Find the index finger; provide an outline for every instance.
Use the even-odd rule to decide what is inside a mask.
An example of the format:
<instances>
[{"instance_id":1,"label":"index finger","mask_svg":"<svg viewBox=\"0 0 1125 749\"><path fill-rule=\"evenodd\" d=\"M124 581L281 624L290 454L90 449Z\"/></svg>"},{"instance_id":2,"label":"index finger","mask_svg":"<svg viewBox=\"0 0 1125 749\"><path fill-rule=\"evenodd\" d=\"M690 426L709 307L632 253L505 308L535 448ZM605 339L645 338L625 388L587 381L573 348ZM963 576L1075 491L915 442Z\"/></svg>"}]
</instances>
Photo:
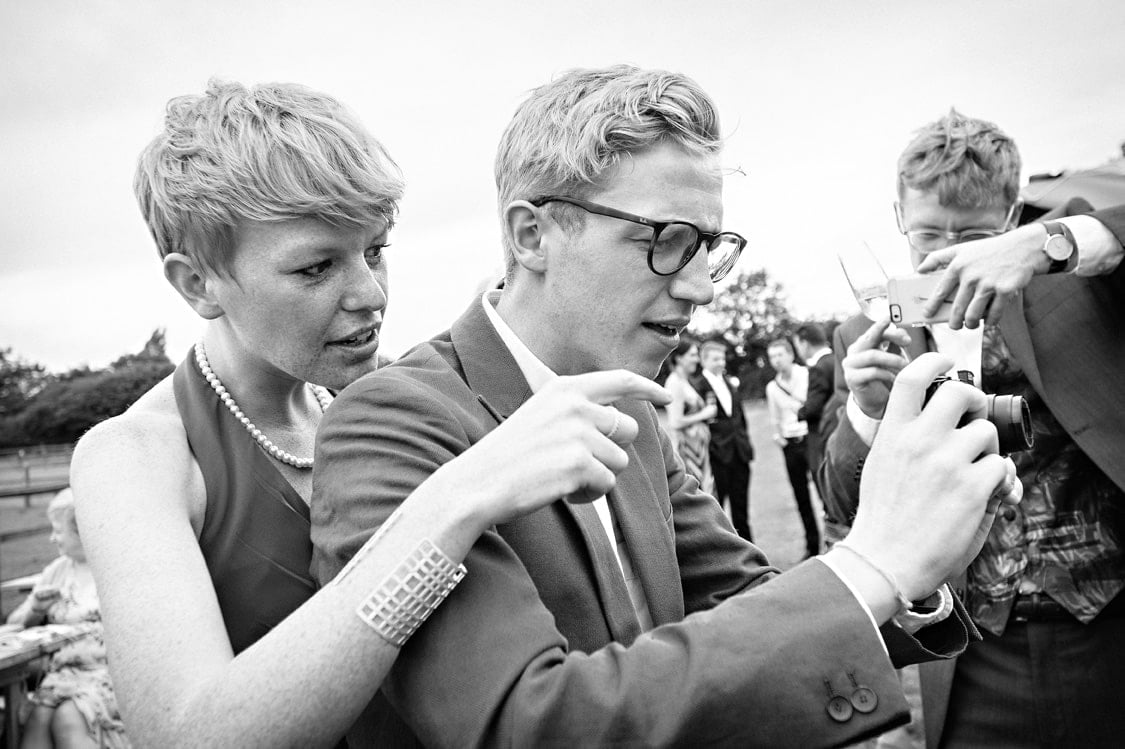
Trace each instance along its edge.
<instances>
[{"instance_id":1,"label":"index finger","mask_svg":"<svg viewBox=\"0 0 1125 749\"><path fill-rule=\"evenodd\" d=\"M933 317L939 310L953 291L957 290L960 285L959 271L951 267L947 267L945 271L932 291L929 299L924 306L923 311L924 316L928 318Z\"/></svg>"},{"instance_id":2,"label":"index finger","mask_svg":"<svg viewBox=\"0 0 1125 749\"><path fill-rule=\"evenodd\" d=\"M921 411L926 390L935 378L950 369L954 363L951 358L936 352L927 352L916 359L899 372L890 393L884 416L884 423L898 423L905 422L917 417Z\"/></svg>"},{"instance_id":3,"label":"index finger","mask_svg":"<svg viewBox=\"0 0 1125 749\"><path fill-rule=\"evenodd\" d=\"M876 349L883 340L885 334L891 324L889 317L882 317L876 321L847 348L847 355L850 356L864 351Z\"/></svg>"},{"instance_id":4,"label":"index finger","mask_svg":"<svg viewBox=\"0 0 1125 749\"><path fill-rule=\"evenodd\" d=\"M956 251L952 246L947 248L936 250L925 255L922 261L914 271L918 274L925 274L935 272L948 266L955 256Z\"/></svg>"},{"instance_id":5,"label":"index finger","mask_svg":"<svg viewBox=\"0 0 1125 749\"><path fill-rule=\"evenodd\" d=\"M621 399L632 399L649 401L657 406L663 406L671 402L672 396L666 389L652 380L627 370L614 370L586 373L565 378L570 386L575 388L591 401L605 406Z\"/></svg>"}]
</instances>

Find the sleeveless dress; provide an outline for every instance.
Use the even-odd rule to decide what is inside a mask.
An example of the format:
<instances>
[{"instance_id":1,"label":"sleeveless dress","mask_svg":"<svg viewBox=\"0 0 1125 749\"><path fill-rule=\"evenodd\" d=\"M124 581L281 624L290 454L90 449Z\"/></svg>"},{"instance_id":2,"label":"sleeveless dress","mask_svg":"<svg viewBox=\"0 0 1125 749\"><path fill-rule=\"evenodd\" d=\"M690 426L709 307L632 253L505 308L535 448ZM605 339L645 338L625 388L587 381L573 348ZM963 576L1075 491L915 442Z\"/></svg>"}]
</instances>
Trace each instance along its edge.
<instances>
[{"instance_id":1,"label":"sleeveless dress","mask_svg":"<svg viewBox=\"0 0 1125 749\"><path fill-rule=\"evenodd\" d=\"M86 635L65 645L51 656L45 675L30 699L35 704L55 708L67 701L72 702L84 719L88 733L98 746L113 749L127 749L131 746L126 736L109 674L99 603L96 596L80 599L75 577L75 561L69 557L61 556L45 568L38 585L53 585L59 589L60 597L47 611L47 624L80 624Z\"/></svg>"},{"instance_id":2,"label":"sleeveless dress","mask_svg":"<svg viewBox=\"0 0 1125 749\"><path fill-rule=\"evenodd\" d=\"M710 429L706 422L700 421L674 431L673 440L688 473L697 479L705 492L712 492L713 478L709 458ZM706 402L691 385L673 372L669 377L666 383L674 398L684 401L683 414L687 416L698 412L704 408Z\"/></svg>"},{"instance_id":3,"label":"sleeveless dress","mask_svg":"<svg viewBox=\"0 0 1125 749\"><path fill-rule=\"evenodd\" d=\"M234 653L245 650L313 595L318 587L309 572L312 554L309 507L278 470L271 459L219 399L198 368L192 351L172 375L176 401L192 452L202 471L206 489L206 508L199 543L210 574Z\"/></svg>"}]
</instances>

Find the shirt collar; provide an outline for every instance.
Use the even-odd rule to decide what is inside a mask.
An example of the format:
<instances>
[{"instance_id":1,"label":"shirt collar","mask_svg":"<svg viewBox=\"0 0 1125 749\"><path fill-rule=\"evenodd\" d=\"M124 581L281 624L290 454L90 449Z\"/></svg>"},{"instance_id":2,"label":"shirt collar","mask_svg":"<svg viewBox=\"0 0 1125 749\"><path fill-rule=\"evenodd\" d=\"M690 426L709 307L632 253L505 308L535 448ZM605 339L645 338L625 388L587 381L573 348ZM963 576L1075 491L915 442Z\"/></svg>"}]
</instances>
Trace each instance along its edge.
<instances>
[{"instance_id":1,"label":"shirt collar","mask_svg":"<svg viewBox=\"0 0 1125 749\"><path fill-rule=\"evenodd\" d=\"M535 393L558 376L550 368L534 355L497 312L495 306L501 295L501 290L489 290L482 295L481 302L487 317L515 361L527 381L531 391Z\"/></svg>"},{"instance_id":2,"label":"shirt collar","mask_svg":"<svg viewBox=\"0 0 1125 749\"><path fill-rule=\"evenodd\" d=\"M702 374L709 382L714 383L722 383L725 387L725 382L722 376L715 374L710 371L706 369L701 369Z\"/></svg>"}]
</instances>

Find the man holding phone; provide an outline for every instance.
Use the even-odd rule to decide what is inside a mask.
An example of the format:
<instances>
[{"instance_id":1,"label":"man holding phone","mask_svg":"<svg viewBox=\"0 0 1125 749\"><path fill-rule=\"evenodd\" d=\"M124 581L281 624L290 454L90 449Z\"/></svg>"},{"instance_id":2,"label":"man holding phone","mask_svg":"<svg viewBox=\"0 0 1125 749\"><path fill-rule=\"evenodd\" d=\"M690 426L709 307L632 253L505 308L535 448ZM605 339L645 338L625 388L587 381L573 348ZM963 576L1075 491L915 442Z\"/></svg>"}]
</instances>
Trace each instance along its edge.
<instances>
[{"instance_id":1,"label":"man holding phone","mask_svg":"<svg viewBox=\"0 0 1125 749\"><path fill-rule=\"evenodd\" d=\"M848 321L837 330L838 384L849 390L847 415L829 441L823 477L827 491L826 506L846 522L856 508L858 468L885 408L887 390L907 359L880 346L890 340L912 356L938 349L978 375L976 382L989 392L1022 395L1032 405L1036 446L1013 457L1024 494L1023 504L1001 512L981 553L968 569L966 603L984 637L956 661L920 666L927 746L1115 745L1125 728L1116 690L1125 671L1125 541L1125 382L1120 375L1125 369L1125 270L1122 266L1125 206L1007 230L1018 218L1019 155L1014 143L993 124L952 113L921 130L899 161L897 217L909 243L912 265L921 273L937 271L924 313L931 316L951 296L948 324L889 331L887 322ZM1090 210L1085 201L1072 201L1061 214Z\"/></svg>"}]
</instances>

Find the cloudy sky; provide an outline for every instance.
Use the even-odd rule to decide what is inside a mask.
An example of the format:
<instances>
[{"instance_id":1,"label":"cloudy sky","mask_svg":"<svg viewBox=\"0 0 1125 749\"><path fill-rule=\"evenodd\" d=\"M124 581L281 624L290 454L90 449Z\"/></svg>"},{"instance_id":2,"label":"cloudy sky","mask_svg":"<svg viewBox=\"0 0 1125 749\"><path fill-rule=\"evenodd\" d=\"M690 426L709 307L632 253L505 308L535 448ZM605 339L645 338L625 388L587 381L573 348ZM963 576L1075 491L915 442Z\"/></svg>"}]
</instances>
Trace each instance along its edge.
<instances>
[{"instance_id":1,"label":"cloudy sky","mask_svg":"<svg viewBox=\"0 0 1125 749\"><path fill-rule=\"evenodd\" d=\"M834 259L835 249L867 240L893 269L904 264L892 212L895 159L914 129L955 106L965 113L995 120L1019 142L1027 173L1094 166L1118 154L1125 135L1125 4L1115 0L802 1L658 2L483 0L471 2L194 1L129 3L104 0L0 0L0 345L56 370L84 363L99 366L141 345L154 327L168 327L170 355L177 360L199 333L200 324L162 279L156 255L131 194L135 157L160 126L163 105L173 95L201 91L210 75L250 82L295 81L328 91L357 112L403 167L409 185L391 250L391 305L384 330L384 349L393 354L448 326L483 278L501 267L490 167L498 137L524 92L566 68L626 62L687 72L717 99L729 139L724 159L738 173L726 179L726 225L751 240L742 267L765 267L784 284L797 315L845 313L853 308Z\"/></svg>"}]
</instances>

